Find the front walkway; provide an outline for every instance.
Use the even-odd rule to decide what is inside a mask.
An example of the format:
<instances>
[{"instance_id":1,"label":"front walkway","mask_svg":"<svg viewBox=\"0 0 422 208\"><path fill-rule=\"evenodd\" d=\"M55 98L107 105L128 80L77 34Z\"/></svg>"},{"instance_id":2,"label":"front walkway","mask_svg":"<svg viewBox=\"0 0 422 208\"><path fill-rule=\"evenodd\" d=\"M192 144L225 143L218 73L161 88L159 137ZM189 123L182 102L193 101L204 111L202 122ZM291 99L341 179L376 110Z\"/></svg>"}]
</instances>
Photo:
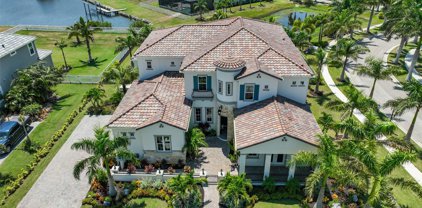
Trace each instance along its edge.
<instances>
[{"instance_id":1,"label":"front walkway","mask_svg":"<svg viewBox=\"0 0 422 208\"><path fill-rule=\"evenodd\" d=\"M73 174L73 168L76 162L89 156L85 151L75 151L70 149L72 144L82 138L93 137L94 134L93 129L98 126L104 126L109 120L110 116L99 116L95 117L85 116L59 151L32 187L19 204L18 207L25 208L75 208L79 208L83 199L88 191L90 186L87 177L83 172L79 180L74 179Z\"/></svg>"}]
</instances>

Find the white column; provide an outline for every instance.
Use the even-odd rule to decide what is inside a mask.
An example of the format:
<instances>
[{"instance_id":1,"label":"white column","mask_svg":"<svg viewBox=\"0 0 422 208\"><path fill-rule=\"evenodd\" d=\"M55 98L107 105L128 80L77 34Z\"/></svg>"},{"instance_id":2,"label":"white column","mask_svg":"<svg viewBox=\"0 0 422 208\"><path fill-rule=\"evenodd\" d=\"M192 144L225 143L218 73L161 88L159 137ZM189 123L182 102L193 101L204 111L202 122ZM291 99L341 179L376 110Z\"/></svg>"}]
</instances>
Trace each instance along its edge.
<instances>
[{"instance_id":1,"label":"white column","mask_svg":"<svg viewBox=\"0 0 422 208\"><path fill-rule=\"evenodd\" d=\"M294 177L296 166L295 164L291 164L293 165L289 166L289 171L288 180L293 179L291 178L295 178ZM290 161L293 157L293 155L290 155Z\"/></svg>"},{"instance_id":2,"label":"white column","mask_svg":"<svg viewBox=\"0 0 422 208\"><path fill-rule=\"evenodd\" d=\"M241 154L239 157L239 163L238 161L239 169L239 174L245 173L246 156L245 154Z\"/></svg>"},{"instance_id":3,"label":"white column","mask_svg":"<svg viewBox=\"0 0 422 208\"><path fill-rule=\"evenodd\" d=\"M267 176L268 178L270 174L271 162L271 156L273 155L269 154L266 154L265 157L264 170L264 174L263 179L264 181Z\"/></svg>"}]
</instances>

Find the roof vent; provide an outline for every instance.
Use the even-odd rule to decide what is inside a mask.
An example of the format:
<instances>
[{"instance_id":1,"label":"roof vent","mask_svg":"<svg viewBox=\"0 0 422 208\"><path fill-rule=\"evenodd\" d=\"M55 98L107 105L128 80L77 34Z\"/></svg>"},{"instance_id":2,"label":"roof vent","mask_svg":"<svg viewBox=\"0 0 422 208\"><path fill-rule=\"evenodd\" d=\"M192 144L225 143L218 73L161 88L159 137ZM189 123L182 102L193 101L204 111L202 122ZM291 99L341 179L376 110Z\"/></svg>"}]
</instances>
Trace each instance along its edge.
<instances>
[{"instance_id":1,"label":"roof vent","mask_svg":"<svg viewBox=\"0 0 422 208\"><path fill-rule=\"evenodd\" d=\"M236 69L243 68L246 64L246 62L245 61L241 59L236 57L228 56L229 57L225 57L214 62L214 65L219 68L222 69Z\"/></svg>"}]
</instances>

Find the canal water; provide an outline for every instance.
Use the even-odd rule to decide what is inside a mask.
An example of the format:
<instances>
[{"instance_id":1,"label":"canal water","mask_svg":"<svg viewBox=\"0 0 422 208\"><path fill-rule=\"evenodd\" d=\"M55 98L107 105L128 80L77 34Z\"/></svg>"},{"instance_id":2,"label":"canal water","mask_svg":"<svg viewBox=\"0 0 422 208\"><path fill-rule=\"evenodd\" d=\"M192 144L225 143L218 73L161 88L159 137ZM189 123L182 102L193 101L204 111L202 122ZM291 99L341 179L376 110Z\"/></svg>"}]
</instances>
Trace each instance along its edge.
<instances>
[{"instance_id":1,"label":"canal water","mask_svg":"<svg viewBox=\"0 0 422 208\"><path fill-rule=\"evenodd\" d=\"M308 16L314 15L309 13L303 12L294 12L290 10L287 11L282 11L274 14L277 18L277 22L285 27L290 28L291 28L295 20L299 20L298 19L302 21Z\"/></svg>"},{"instance_id":2,"label":"canal water","mask_svg":"<svg viewBox=\"0 0 422 208\"><path fill-rule=\"evenodd\" d=\"M42 25L65 26L70 25L82 17L98 21L106 21L111 22L113 27L125 27L130 24L130 20L121 16L109 17L102 15L97 15L94 5L88 5L91 11L91 15L85 13L84 4L81 0L0 0L0 25L16 25L20 24L31 25ZM86 8L88 10L87 5Z\"/></svg>"}]
</instances>

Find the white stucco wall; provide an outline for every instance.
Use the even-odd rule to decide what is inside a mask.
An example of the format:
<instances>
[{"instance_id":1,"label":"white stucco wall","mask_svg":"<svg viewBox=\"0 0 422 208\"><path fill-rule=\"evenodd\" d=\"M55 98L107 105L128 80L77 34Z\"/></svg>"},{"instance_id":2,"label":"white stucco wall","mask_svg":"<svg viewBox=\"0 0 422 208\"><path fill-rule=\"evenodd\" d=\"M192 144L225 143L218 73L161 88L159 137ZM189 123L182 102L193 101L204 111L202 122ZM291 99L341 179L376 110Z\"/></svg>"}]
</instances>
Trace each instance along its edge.
<instances>
[{"instance_id":1,"label":"white stucco wall","mask_svg":"<svg viewBox=\"0 0 422 208\"><path fill-rule=\"evenodd\" d=\"M139 72L139 78L140 80L144 80L149 78L158 74L160 74L166 71L179 71L181 64L183 60L183 57L154 57L140 56L142 57L137 57L133 60L136 65L138 66ZM147 60L151 60L152 66L152 70L147 70ZM171 65L171 62L174 62L174 66Z\"/></svg>"},{"instance_id":2,"label":"white stucco wall","mask_svg":"<svg viewBox=\"0 0 422 208\"><path fill-rule=\"evenodd\" d=\"M298 76L292 77L294 76L290 77L283 77L283 81L279 81L278 88L278 95L280 95L288 98L300 103L306 103L306 99L307 95L309 81L310 77L308 76ZM296 81L296 86L292 86L293 81ZM304 81L304 85L301 85L301 81Z\"/></svg>"},{"instance_id":3,"label":"white stucco wall","mask_svg":"<svg viewBox=\"0 0 422 208\"><path fill-rule=\"evenodd\" d=\"M241 155L242 154L295 154L300 151L307 151L316 152L317 150L317 146L315 146L297 139L287 136L285 136L287 140L288 141L282 141L283 136L272 140L271 140L249 147L242 149L239 150Z\"/></svg>"},{"instance_id":4,"label":"white stucco wall","mask_svg":"<svg viewBox=\"0 0 422 208\"><path fill-rule=\"evenodd\" d=\"M210 107L214 108L213 109L213 122L211 123L207 122L210 124L210 127L216 130L217 128L217 122L218 110L217 106L216 101L215 99L211 100L199 100L195 99L193 102L192 106L192 110L190 122L190 127L194 127L198 125L198 124L195 120L195 108L199 107L202 108L202 123L205 123L206 121L206 115L205 108Z\"/></svg>"},{"instance_id":5,"label":"white stucco wall","mask_svg":"<svg viewBox=\"0 0 422 208\"><path fill-rule=\"evenodd\" d=\"M239 100L239 95L240 91L239 87L235 94L236 97L238 101L237 102L237 107L240 108L251 104L260 101L264 100L277 95L278 85L278 79L263 73L257 73L238 80L238 84L239 86L245 84L251 83L252 84L257 84L260 86L259 91L259 96L258 101L245 101ZM268 85L268 91L264 91L265 85ZM262 77L261 78L257 78L258 74Z\"/></svg>"},{"instance_id":6,"label":"white stucco wall","mask_svg":"<svg viewBox=\"0 0 422 208\"><path fill-rule=\"evenodd\" d=\"M212 91L214 95L213 99L215 99L216 98L217 86L216 72L189 72L183 71L182 73L184 74L185 90L186 97L189 99L192 99L193 85L193 77L196 76L202 75L207 76L211 76L212 84Z\"/></svg>"},{"instance_id":7,"label":"white stucco wall","mask_svg":"<svg viewBox=\"0 0 422 208\"><path fill-rule=\"evenodd\" d=\"M229 72L218 70L216 72L217 77L216 84L216 93L218 100L222 102L226 102L230 103L235 102L238 100L238 93L239 89L237 80L234 80L234 78L240 71ZM233 83L232 91L232 95L230 96L227 95L226 86L227 81ZM223 83L222 94L218 93L218 80L222 81Z\"/></svg>"}]
</instances>

